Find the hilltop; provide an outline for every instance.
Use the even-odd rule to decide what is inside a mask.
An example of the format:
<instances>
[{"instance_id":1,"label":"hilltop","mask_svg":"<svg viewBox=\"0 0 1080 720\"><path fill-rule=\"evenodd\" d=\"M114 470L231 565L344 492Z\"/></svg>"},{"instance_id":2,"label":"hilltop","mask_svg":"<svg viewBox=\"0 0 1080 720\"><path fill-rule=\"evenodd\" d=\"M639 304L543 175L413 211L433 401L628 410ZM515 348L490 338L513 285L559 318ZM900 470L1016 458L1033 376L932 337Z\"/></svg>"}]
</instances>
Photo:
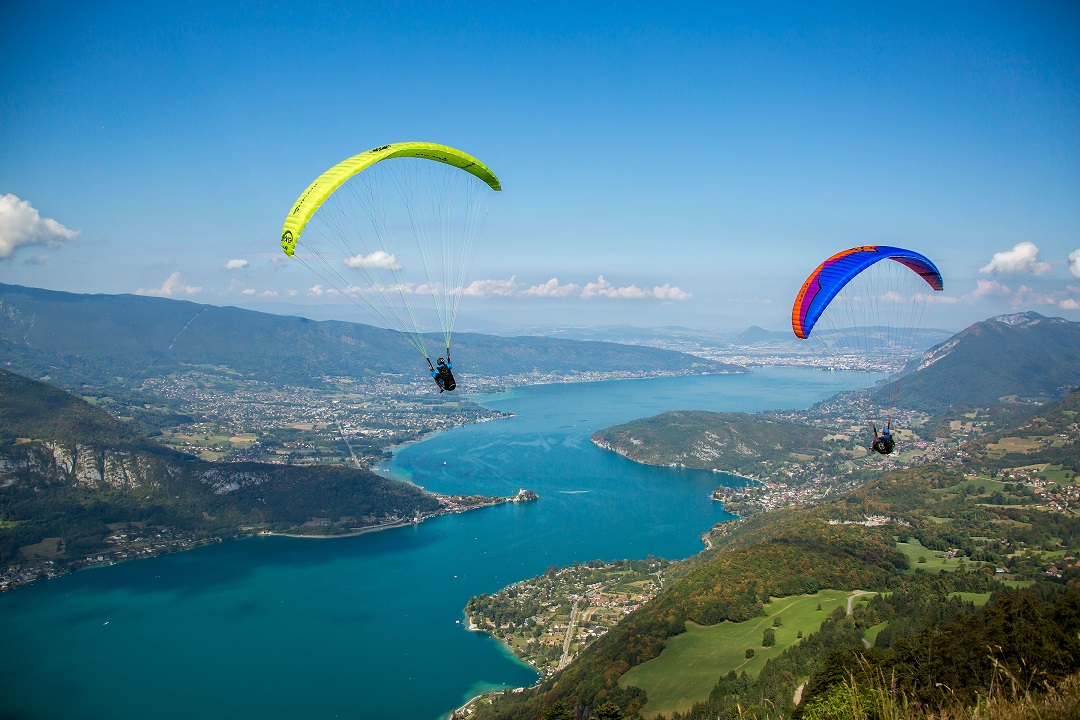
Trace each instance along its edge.
<instances>
[{"instance_id":1,"label":"hilltop","mask_svg":"<svg viewBox=\"0 0 1080 720\"><path fill-rule=\"evenodd\" d=\"M991 318L972 325L944 342L933 347L893 382L901 385L900 398L905 406L938 413L952 406L1000 405L1019 399L1036 399L1042 402L1062 395L1080 385L1080 324L1057 317L1045 317L1033 311Z\"/></svg>"},{"instance_id":2,"label":"hilltop","mask_svg":"<svg viewBox=\"0 0 1080 720\"><path fill-rule=\"evenodd\" d=\"M752 472L769 460L796 458L809 459L836 447L834 443L825 442L826 433L822 430L784 421L741 413L721 413L702 411L673 411L611 427L593 434L590 439L600 447L616 452L638 462L655 465L674 465L736 473Z\"/></svg>"},{"instance_id":3,"label":"hilltop","mask_svg":"<svg viewBox=\"0 0 1080 720\"><path fill-rule=\"evenodd\" d=\"M1080 384L1080 324L1031 312L994 318L975 324L928 351L912 371L892 381L902 384L902 404L925 412L902 411L893 417L905 450L914 448L922 454L937 435L948 436L951 423L963 428L976 416L989 417L988 425L1007 422L1034 402L1060 396ZM834 397L805 412L743 414L677 411L637 420L593 433L593 443L639 462L656 465L676 465L760 476L785 474L800 465L817 473L831 470L835 476L840 468L819 462L830 455L846 459L863 457L869 436L865 409Z\"/></svg>"}]
</instances>

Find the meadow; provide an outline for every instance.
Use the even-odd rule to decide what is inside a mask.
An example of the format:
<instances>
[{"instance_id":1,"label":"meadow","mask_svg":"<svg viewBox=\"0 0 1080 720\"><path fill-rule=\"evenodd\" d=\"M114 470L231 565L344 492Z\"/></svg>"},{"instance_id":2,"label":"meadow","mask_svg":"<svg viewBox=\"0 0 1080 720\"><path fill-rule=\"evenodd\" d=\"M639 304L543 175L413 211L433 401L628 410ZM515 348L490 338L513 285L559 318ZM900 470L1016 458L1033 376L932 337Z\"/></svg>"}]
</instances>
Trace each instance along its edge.
<instances>
[{"instance_id":1,"label":"meadow","mask_svg":"<svg viewBox=\"0 0 1080 720\"><path fill-rule=\"evenodd\" d=\"M837 607L845 607L849 592L836 590L825 590L815 594L776 598L764 607L765 615L741 623L724 622L709 627L686 622L687 632L669 639L661 655L626 672L618 681L621 686L636 686L646 691L649 700L641 712L644 717L651 718L660 713L687 710L696 702L706 699L720 677L731 671L756 676L767 661L778 656L791 646L820 627L822 621ZM763 648L763 636L768 628L775 632L775 645ZM753 657L747 658L747 650L753 650ZM782 624L773 626L777 619Z\"/></svg>"}]
</instances>

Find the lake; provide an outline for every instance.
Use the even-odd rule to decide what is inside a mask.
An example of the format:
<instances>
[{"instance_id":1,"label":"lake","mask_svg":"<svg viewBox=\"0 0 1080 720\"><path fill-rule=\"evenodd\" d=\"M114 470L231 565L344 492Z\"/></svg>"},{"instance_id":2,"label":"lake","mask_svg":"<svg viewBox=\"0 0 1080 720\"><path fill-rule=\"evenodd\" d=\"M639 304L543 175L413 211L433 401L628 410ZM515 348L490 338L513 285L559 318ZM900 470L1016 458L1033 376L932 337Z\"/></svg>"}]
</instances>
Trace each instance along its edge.
<instances>
[{"instance_id":1,"label":"lake","mask_svg":"<svg viewBox=\"0 0 1080 720\"><path fill-rule=\"evenodd\" d=\"M708 496L715 485L741 483L738 478L706 471L642 466L593 446L589 434L614 424L678 408L726 411L803 408L834 393L840 385L834 374L808 369L761 368L749 375L704 376L538 386L473 399L515 417L454 429L400 449L383 471L437 492L512 495L522 487L536 491L541 499L431 519L420 525L340 539L249 538L164 556L92 569L22 587L0 596L0 718L19 718L415 718L435 720L484 689L531 685L538 676L488 636L466 631L462 610L469 598L576 560L660 557L680 559L701 551L700 533L730 516Z\"/></svg>"}]
</instances>

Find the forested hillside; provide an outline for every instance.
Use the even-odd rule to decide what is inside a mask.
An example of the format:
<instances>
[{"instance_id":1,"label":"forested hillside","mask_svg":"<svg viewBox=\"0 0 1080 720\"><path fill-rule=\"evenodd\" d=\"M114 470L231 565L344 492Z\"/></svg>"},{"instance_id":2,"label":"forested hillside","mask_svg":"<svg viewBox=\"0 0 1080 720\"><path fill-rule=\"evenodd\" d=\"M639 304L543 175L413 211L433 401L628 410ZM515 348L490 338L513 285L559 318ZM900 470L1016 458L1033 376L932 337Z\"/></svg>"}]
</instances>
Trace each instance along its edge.
<instances>
[{"instance_id":1,"label":"forested hillside","mask_svg":"<svg viewBox=\"0 0 1080 720\"><path fill-rule=\"evenodd\" d=\"M69 388L85 383L95 387L195 368L225 368L244 377L282 384L319 386L327 376L366 378L423 372L424 360L396 332L356 323L311 320L161 298L126 295L81 295L0 284L0 351L12 370L33 377L48 377ZM460 332L454 336L453 358L458 369L486 377L527 373L682 372L746 372L742 368L677 352L647 347L533 337L508 338ZM431 352L443 355L442 338L432 335L427 343Z\"/></svg>"},{"instance_id":2,"label":"forested hillside","mask_svg":"<svg viewBox=\"0 0 1080 720\"><path fill-rule=\"evenodd\" d=\"M1036 398L1043 402L1080 387L1080 324L1057 317L1045 317L1033 311L993 318L974 324L943 343L931 348L907 374L892 382L901 384L899 395L904 406L938 413L951 406L981 406L1001 404L1012 398ZM882 397L894 394L894 389L886 387L879 392Z\"/></svg>"},{"instance_id":3,"label":"forested hillside","mask_svg":"<svg viewBox=\"0 0 1080 720\"><path fill-rule=\"evenodd\" d=\"M599 446L616 452L638 462L656 465L677 465L736 473L753 471L762 461L788 458L791 454L816 455L839 447L824 440L826 433L819 429L742 413L719 413L703 411L674 411L608 428L591 435L592 441Z\"/></svg>"},{"instance_id":4,"label":"forested hillside","mask_svg":"<svg viewBox=\"0 0 1080 720\"><path fill-rule=\"evenodd\" d=\"M891 592L891 601L865 605L850 618L841 614L763 668L759 676L718 676L714 692L687 716L698 719L790 716L796 687L808 679L805 709L845 701L840 695L846 671L864 667L878 668L901 679L895 688L876 688L893 701L916 700L931 708L968 700L1010 677L1020 678L1019 691L1044 691L1080 666L1080 489L1076 484L1080 454L1080 392L1040 410L1014 430L969 443L952 466L935 464L883 474L848 495L812 506L769 512L716 528L711 539L715 548L671 567L664 591L587 648L573 664L532 690L502 696L476 714L479 718L585 717L601 708L612 717L633 716L648 699L640 688L620 686L619 678L630 668L659 655L669 637L684 632L687 620L706 625L755 617L769 598L811 593L823 588ZM885 636L867 652L861 639L872 625ZM956 593L982 594L991 600L980 610ZM931 681L940 676L956 684L954 695L945 693ZM1001 579L1017 584L1038 583L1020 594ZM934 660L933 666L919 663L932 647ZM862 692L875 692L867 675Z\"/></svg>"},{"instance_id":5,"label":"forested hillside","mask_svg":"<svg viewBox=\"0 0 1080 720\"><path fill-rule=\"evenodd\" d=\"M292 530L313 518L323 519L316 531L325 534L379 524L439 509L439 500L414 486L386 479L366 471L339 466L301 467L255 463L211 464L161 446L133 432L109 414L54 387L0 369L0 563L20 559L20 548L59 537L59 562L68 562L108 547L109 524L138 523L189 533L193 539L240 533L242 529Z\"/></svg>"}]
</instances>

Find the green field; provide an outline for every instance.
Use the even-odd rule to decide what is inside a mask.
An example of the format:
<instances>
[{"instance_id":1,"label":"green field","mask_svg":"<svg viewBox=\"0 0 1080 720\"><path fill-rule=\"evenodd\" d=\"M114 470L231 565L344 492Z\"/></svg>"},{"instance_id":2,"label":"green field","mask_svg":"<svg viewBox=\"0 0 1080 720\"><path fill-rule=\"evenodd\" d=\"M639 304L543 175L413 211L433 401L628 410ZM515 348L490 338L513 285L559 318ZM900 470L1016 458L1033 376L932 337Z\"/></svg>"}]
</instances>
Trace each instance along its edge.
<instances>
[{"instance_id":1,"label":"green field","mask_svg":"<svg viewBox=\"0 0 1080 720\"><path fill-rule=\"evenodd\" d=\"M955 485L944 488L932 490L934 493L942 496L958 494L965 487L970 495L975 495L980 487L984 489L982 495L987 497L995 491L1005 492L1005 482L992 479L984 475L980 475L971 479L963 481Z\"/></svg>"},{"instance_id":2,"label":"green field","mask_svg":"<svg viewBox=\"0 0 1080 720\"><path fill-rule=\"evenodd\" d=\"M869 642L871 647L876 643L876 637L888 624L887 622L883 622L868 628L864 631L864 639Z\"/></svg>"},{"instance_id":3,"label":"green field","mask_svg":"<svg viewBox=\"0 0 1080 720\"><path fill-rule=\"evenodd\" d=\"M1025 453L1040 449L1044 445L1038 441L1032 438L1010 437L1006 437L994 444L988 444L987 448L991 450L997 451L1017 453Z\"/></svg>"},{"instance_id":4,"label":"green field","mask_svg":"<svg viewBox=\"0 0 1080 720\"><path fill-rule=\"evenodd\" d=\"M635 686L647 692L648 702L641 712L647 719L659 713L687 710L696 702L706 699L720 677L731 670L756 675L768 659L775 657L798 641L797 634L800 630L804 636L817 630L824 619L838 606L846 607L847 591L826 590L813 595L804 595L775 599L764 607L766 616L739 623L725 622L712 626L701 626L687 621L685 633L669 638L661 655L626 672L619 680L620 687ZM776 645L768 648L762 647L763 632L768 628L775 629ZM755 655L750 660L745 657L746 649L754 649ZM778 617L783 621L781 627L773 627L773 620Z\"/></svg>"},{"instance_id":5,"label":"green field","mask_svg":"<svg viewBox=\"0 0 1080 720\"><path fill-rule=\"evenodd\" d=\"M1075 476L1071 471L1063 469L1061 465L1049 465L1038 475L1050 483L1055 483L1061 485L1067 485L1075 483Z\"/></svg>"},{"instance_id":6,"label":"green field","mask_svg":"<svg viewBox=\"0 0 1080 720\"><path fill-rule=\"evenodd\" d=\"M985 605L988 601L991 595L989 592L984 593L966 592L955 592L950 594L950 597L959 597L963 600L973 602L978 607Z\"/></svg>"},{"instance_id":7,"label":"green field","mask_svg":"<svg viewBox=\"0 0 1080 720\"><path fill-rule=\"evenodd\" d=\"M911 567L906 571L911 574L920 569L927 572L937 573L942 570L950 572L958 570L960 558L945 558L943 551L935 551L925 548L916 538L911 538L908 543L897 543L897 549L906 555ZM978 567L984 563L974 563L964 558L966 564L968 568ZM920 558L924 558L924 562L919 562Z\"/></svg>"}]
</instances>

